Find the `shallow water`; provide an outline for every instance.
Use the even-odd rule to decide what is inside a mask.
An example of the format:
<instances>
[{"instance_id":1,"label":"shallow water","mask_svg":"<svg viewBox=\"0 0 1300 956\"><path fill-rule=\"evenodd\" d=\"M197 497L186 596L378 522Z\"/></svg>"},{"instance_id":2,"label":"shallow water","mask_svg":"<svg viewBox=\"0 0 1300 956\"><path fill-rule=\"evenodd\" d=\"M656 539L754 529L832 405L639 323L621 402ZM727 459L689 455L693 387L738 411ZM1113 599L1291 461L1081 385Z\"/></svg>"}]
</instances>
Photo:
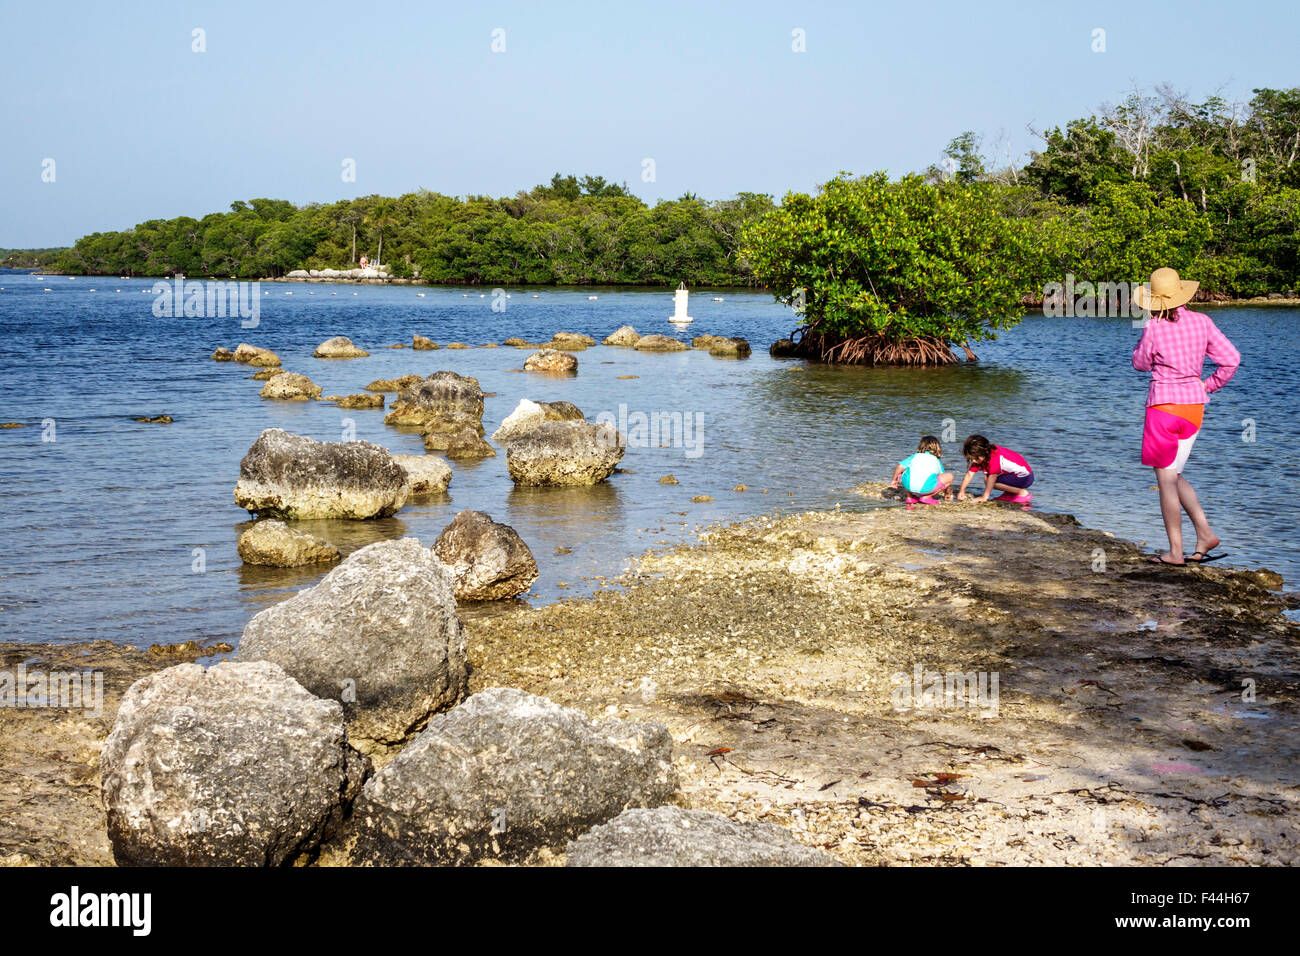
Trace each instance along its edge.
<instances>
[{"instance_id":1,"label":"shallow water","mask_svg":"<svg viewBox=\"0 0 1300 956\"><path fill-rule=\"evenodd\" d=\"M0 477L7 505L0 517L0 638L26 640L108 639L139 644L236 639L252 613L319 579L329 568L245 568L234 549L248 516L232 502L239 460L262 429L275 426L323 440L341 440L350 420L357 436L402 453L422 453L419 434L382 425L383 410L340 410L331 404L264 402L247 366L209 361L213 348L247 341L279 352L286 369L305 373L329 395L356 392L373 379L448 369L475 376L488 393L484 423L489 435L522 398L572 401L588 415L682 414L684 421L702 421L699 446L682 447L682 433L627 451L621 473L594 489L514 489L503 456L454 466L449 495L409 505L393 518L369 522L299 522L346 550L406 533L429 545L457 511L473 507L517 528L542 568L534 602L599 587L598 575L614 578L645 549L686 540L703 525L776 511L870 506L846 491L862 480L885 480L923 432L958 436L945 445L947 467L958 469L961 437L978 430L1024 454L1036 469L1035 508L1074 512L1083 523L1154 544L1164 542L1151 472L1138 463L1146 379L1128 365L1137 333L1128 320L1030 318L995 342L979 345L980 363L932 370L830 368L770 359L765 346L791 329L794 316L762 293L697 289L684 337L704 333L745 335L757 350L748 361L719 360L702 351L656 355L600 346L578 354L580 373L568 380L514 372L528 352L509 348L417 352L385 348L415 334L478 345L517 335L536 342L564 329L602 337L620 325L670 334L671 290L511 289L504 312L493 312L491 290L264 283L259 327L244 331L236 319L154 318L151 281L0 275L0 421L24 421L26 428L0 431ZM1300 310L1222 309L1213 317L1244 353L1244 369L1211 404L1188 470L1235 564L1272 566L1292 582L1300 567L1295 544L1300 508L1286 487L1267 492L1300 467L1296 393L1300 377L1287 349L1300 339ZM330 361L310 358L319 341L341 333L372 352L366 360ZM173 425L140 424L131 418L167 413ZM1255 441L1243 441L1246 419L1254 419ZM670 472L681 484L658 484Z\"/></svg>"}]
</instances>

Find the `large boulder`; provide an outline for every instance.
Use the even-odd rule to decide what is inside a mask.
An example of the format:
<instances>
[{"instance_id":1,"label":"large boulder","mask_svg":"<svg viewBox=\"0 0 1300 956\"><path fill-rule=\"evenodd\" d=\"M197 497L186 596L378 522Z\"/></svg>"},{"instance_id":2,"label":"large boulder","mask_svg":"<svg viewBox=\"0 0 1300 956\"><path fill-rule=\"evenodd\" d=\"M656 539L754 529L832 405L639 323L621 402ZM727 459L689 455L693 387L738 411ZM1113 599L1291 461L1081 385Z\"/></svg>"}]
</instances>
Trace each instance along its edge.
<instances>
[{"instance_id":1,"label":"large boulder","mask_svg":"<svg viewBox=\"0 0 1300 956\"><path fill-rule=\"evenodd\" d=\"M544 348L527 357L524 363L524 370L529 371L540 371L564 374L576 374L578 367L578 361L576 357L566 352L548 348Z\"/></svg>"},{"instance_id":2,"label":"large boulder","mask_svg":"<svg viewBox=\"0 0 1300 956\"><path fill-rule=\"evenodd\" d=\"M446 491L452 477L452 469L441 457L426 455L394 455L395 461L405 469L409 477L407 492L408 499L440 494Z\"/></svg>"},{"instance_id":3,"label":"large boulder","mask_svg":"<svg viewBox=\"0 0 1300 956\"><path fill-rule=\"evenodd\" d=\"M188 662L143 677L126 691L101 755L102 791L109 835L118 864L177 866L278 866L314 849L341 819L343 809L359 791L369 763L349 746L340 705L314 696L272 663L222 663L208 669Z\"/></svg>"},{"instance_id":4,"label":"large boulder","mask_svg":"<svg viewBox=\"0 0 1300 956\"><path fill-rule=\"evenodd\" d=\"M633 347L637 350L644 351L659 351L664 352L685 350L689 347L680 340L673 337L657 334L652 334L640 337Z\"/></svg>"},{"instance_id":5,"label":"large boulder","mask_svg":"<svg viewBox=\"0 0 1300 956\"><path fill-rule=\"evenodd\" d=\"M315 400L321 397L321 388L303 374L284 372L268 379L259 394L262 398L278 400L296 401Z\"/></svg>"},{"instance_id":6,"label":"large boulder","mask_svg":"<svg viewBox=\"0 0 1300 956\"><path fill-rule=\"evenodd\" d=\"M394 425L419 426L426 430L454 434L467 426L474 428L481 436L484 396L477 379L448 371L439 371L404 390L392 404L384 420L385 424Z\"/></svg>"},{"instance_id":7,"label":"large boulder","mask_svg":"<svg viewBox=\"0 0 1300 956\"><path fill-rule=\"evenodd\" d=\"M692 338L691 343L691 349L697 349L708 350L717 342L725 341L725 337L709 334L701 334Z\"/></svg>"},{"instance_id":8,"label":"large boulder","mask_svg":"<svg viewBox=\"0 0 1300 956\"><path fill-rule=\"evenodd\" d=\"M480 511L466 510L458 513L455 518L438 536L433 550L453 576L455 597L460 601L479 601L509 598L526 592L538 578L538 568L532 552L513 528L492 520L490 516Z\"/></svg>"},{"instance_id":9,"label":"large boulder","mask_svg":"<svg viewBox=\"0 0 1300 956\"><path fill-rule=\"evenodd\" d=\"M474 695L450 712L433 717L426 728L365 786L352 815L358 832L354 862L390 865L467 864L484 857L519 861L540 847L555 847L628 808L658 806L671 798L679 785L672 763L672 739L664 726L611 719L595 721L578 711L513 688L490 688Z\"/></svg>"},{"instance_id":10,"label":"large boulder","mask_svg":"<svg viewBox=\"0 0 1300 956\"><path fill-rule=\"evenodd\" d=\"M313 357L327 359L346 359L366 357L370 354L354 345L349 338L342 336L337 336L322 342L313 353Z\"/></svg>"},{"instance_id":11,"label":"large boulder","mask_svg":"<svg viewBox=\"0 0 1300 956\"><path fill-rule=\"evenodd\" d=\"M589 335L564 331L554 333L551 341L545 345L549 348L559 350L583 350L596 344L596 340Z\"/></svg>"},{"instance_id":12,"label":"large boulder","mask_svg":"<svg viewBox=\"0 0 1300 956\"><path fill-rule=\"evenodd\" d=\"M440 347L436 342L426 337L417 334L413 334L412 348L415 350L438 350Z\"/></svg>"},{"instance_id":13,"label":"large boulder","mask_svg":"<svg viewBox=\"0 0 1300 956\"><path fill-rule=\"evenodd\" d=\"M235 350L233 354L233 361L257 367L268 368L278 367L282 364L280 358L272 351L245 343L241 343Z\"/></svg>"},{"instance_id":14,"label":"large boulder","mask_svg":"<svg viewBox=\"0 0 1300 956\"><path fill-rule=\"evenodd\" d=\"M408 374L395 379L382 379L373 381L364 387L366 391L379 392L400 392L423 381L424 377L417 374Z\"/></svg>"},{"instance_id":15,"label":"large boulder","mask_svg":"<svg viewBox=\"0 0 1300 956\"><path fill-rule=\"evenodd\" d=\"M363 752L380 753L397 746L421 728L432 713L454 706L466 693L467 672L465 640L456 611L451 574L437 557L413 538L373 543L353 553L314 586L254 616L246 626L237 651L238 661L272 661L317 696L341 701L351 741Z\"/></svg>"},{"instance_id":16,"label":"large boulder","mask_svg":"<svg viewBox=\"0 0 1300 956\"><path fill-rule=\"evenodd\" d=\"M283 567L291 567L337 561L341 556L338 549L322 539L307 533L291 529L281 521L270 519L257 522L238 537L237 550L242 561L247 564Z\"/></svg>"},{"instance_id":17,"label":"large boulder","mask_svg":"<svg viewBox=\"0 0 1300 956\"><path fill-rule=\"evenodd\" d=\"M780 827L765 822L739 822L716 813L666 806L650 809L632 808L567 844L566 866L666 867L716 866L720 867L839 866L840 862L821 850L805 846Z\"/></svg>"},{"instance_id":18,"label":"large boulder","mask_svg":"<svg viewBox=\"0 0 1300 956\"><path fill-rule=\"evenodd\" d=\"M408 474L385 448L365 441L340 443L322 442L276 429L264 430L240 462L240 476L234 492L236 504L254 514L282 518L338 518L361 519L390 516L405 504Z\"/></svg>"},{"instance_id":19,"label":"large boulder","mask_svg":"<svg viewBox=\"0 0 1300 956\"><path fill-rule=\"evenodd\" d=\"M631 325L623 325L604 339L602 344L609 346L613 346L630 347L635 346L641 337Z\"/></svg>"},{"instance_id":20,"label":"large boulder","mask_svg":"<svg viewBox=\"0 0 1300 956\"><path fill-rule=\"evenodd\" d=\"M597 425L583 421L549 421L506 442L507 469L512 480L518 485L593 485L609 477L623 457L626 445L623 436L610 424Z\"/></svg>"},{"instance_id":21,"label":"large boulder","mask_svg":"<svg viewBox=\"0 0 1300 956\"><path fill-rule=\"evenodd\" d=\"M581 420L585 417L578 407L568 402L534 402L523 398L516 407L492 435L493 440L503 442L528 432L547 421Z\"/></svg>"}]
</instances>

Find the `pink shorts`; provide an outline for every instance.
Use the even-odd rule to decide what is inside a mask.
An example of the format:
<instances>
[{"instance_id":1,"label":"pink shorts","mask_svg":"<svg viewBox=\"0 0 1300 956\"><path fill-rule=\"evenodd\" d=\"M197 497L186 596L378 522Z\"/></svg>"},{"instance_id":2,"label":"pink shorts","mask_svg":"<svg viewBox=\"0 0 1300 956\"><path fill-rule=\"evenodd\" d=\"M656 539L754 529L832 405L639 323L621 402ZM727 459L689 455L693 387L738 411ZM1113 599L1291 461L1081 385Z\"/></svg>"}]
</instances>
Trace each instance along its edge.
<instances>
[{"instance_id":1,"label":"pink shorts","mask_svg":"<svg viewBox=\"0 0 1300 956\"><path fill-rule=\"evenodd\" d=\"M1159 405L1147 407L1142 449L1142 464L1157 468L1169 468L1181 474L1200 428L1203 405Z\"/></svg>"}]
</instances>

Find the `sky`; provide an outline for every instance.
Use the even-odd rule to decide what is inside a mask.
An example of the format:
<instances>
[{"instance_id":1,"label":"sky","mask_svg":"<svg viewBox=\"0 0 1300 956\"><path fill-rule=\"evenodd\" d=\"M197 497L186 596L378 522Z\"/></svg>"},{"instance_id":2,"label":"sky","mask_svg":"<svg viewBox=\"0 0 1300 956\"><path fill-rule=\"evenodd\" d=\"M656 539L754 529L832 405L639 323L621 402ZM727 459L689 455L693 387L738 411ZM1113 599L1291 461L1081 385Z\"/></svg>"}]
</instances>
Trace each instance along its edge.
<instances>
[{"instance_id":1,"label":"sky","mask_svg":"<svg viewBox=\"0 0 1300 956\"><path fill-rule=\"evenodd\" d=\"M1245 102L1254 88L1300 85L1300 5L1291 0L1260 2L883 3L745 2L538 3L342 2L21 2L0 0L0 248L61 247L90 232L127 228L144 220L225 211L233 201L269 196L301 204L428 189L452 195L512 195L566 171L623 182L649 203L691 192L713 200L753 192L809 191L841 171L917 172L940 160L945 144L966 129L1005 143L1019 160L1039 142L1029 133L1090 114L1133 88L1167 82L1199 99L1214 93Z\"/></svg>"}]
</instances>

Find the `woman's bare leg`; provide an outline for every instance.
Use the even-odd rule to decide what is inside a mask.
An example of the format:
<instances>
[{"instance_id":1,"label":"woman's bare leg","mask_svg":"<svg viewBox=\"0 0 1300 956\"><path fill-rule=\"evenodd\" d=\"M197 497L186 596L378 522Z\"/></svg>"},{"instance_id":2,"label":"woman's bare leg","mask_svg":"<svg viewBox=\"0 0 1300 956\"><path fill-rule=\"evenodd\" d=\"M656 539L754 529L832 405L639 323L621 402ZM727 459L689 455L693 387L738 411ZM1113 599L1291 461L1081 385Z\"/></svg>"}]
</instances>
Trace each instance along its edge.
<instances>
[{"instance_id":1,"label":"woman's bare leg","mask_svg":"<svg viewBox=\"0 0 1300 956\"><path fill-rule=\"evenodd\" d=\"M1170 545L1170 550L1160 556L1167 563L1180 564L1184 563L1182 532L1182 504L1180 499L1179 484L1182 477L1171 468L1154 468L1159 493L1162 515Z\"/></svg>"},{"instance_id":2,"label":"woman's bare leg","mask_svg":"<svg viewBox=\"0 0 1300 956\"><path fill-rule=\"evenodd\" d=\"M1207 554L1220 543L1220 539L1216 536L1210 526L1193 487L1183 476L1179 475L1177 481L1177 490L1180 503L1193 523L1197 534L1196 552Z\"/></svg>"}]
</instances>

